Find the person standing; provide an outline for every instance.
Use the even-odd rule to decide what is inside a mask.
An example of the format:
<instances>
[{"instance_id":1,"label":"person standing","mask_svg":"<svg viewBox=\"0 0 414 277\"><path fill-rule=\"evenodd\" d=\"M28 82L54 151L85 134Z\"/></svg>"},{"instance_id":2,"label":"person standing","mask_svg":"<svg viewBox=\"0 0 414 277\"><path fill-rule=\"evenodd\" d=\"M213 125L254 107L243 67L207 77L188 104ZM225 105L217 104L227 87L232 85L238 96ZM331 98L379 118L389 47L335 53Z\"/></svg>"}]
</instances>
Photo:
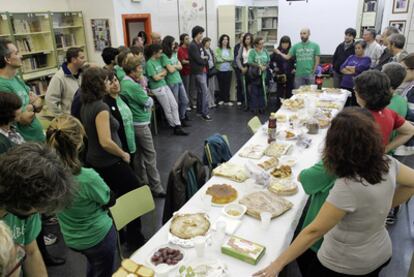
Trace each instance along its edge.
<instances>
[{"instance_id":1,"label":"person standing","mask_svg":"<svg viewBox=\"0 0 414 277\"><path fill-rule=\"evenodd\" d=\"M399 63L408 55L408 51L404 50L405 42L406 40L404 35L400 34L392 34L388 39L388 44L387 48L388 48L392 56L391 60Z\"/></svg>"},{"instance_id":2,"label":"person standing","mask_svg":"<svg viewBox=\"0 0 414 277\"><path fill-rule=\"evenodd\" d=\"M270 59L269 55L264 47L264 39L260 37L256 37L253 44L254 48L249 52L248 59L249 68L248 73L250 81L250 93L249 97L250 101L249 106L251 111L256 114L260 113L264 113L264 110L267 103L267 98L265 85L265 81L267 69Z\"/></svg>"},{"instance_id":3,"label":"person standing","mask_svg":"<svg viewBox=\"0 0 414 277\"><path fill-rule=\"evenodd\" d=\"M177 57L177 44L175 43L175 39L171 36L166 36L162 42L163 53L161 59L162 64L164 65L168 72L166 77L166 81L172 92L178 105L179 115L182 127L191 127L186 121L188 120L187 114L187 109L189 101L187 97L187 94L182 80L179 71L182 70L182 66Z\"/></svg>"},{"instance_id":4,"label":"person standing","mask_svg":"<svg viewBox=\"0 0 414 277\"><path fill-rule=\"evenodd\" d=\"M17 48L11 40L4 39L0 38L0 91L15 94L22 100L22 111L16 123L17 130L23 137L27 141L36 141L41 142L45 141L45 137L42 126L35 114L42 109L41 99L33 92L30 89L18 75L17 76L18 69L22 67L22 57Z\"/></svg>"},{"instance_id":5,"label":"person standing","mask_svg":"<svg viewBox=\"0 0 414 277\"><path fill-rule=\"evenodd\" d=\"M55 116L62 114L70 114L72 101L75 93L79 89L81 80L81 69L86 60L85 54L81 48L73 47L67 50L66 55L66 60L52 78L49 84L46 92L45 101L49 111Z\"/></svg>"},{"instance_id":6,"label":"person standing","mask_svg":"<svg viewBox=\"0 0 414 277\"><path fill-rule=\"evenodd\" d=\"M333 66L333 80L334 88L340 88L343 76L340 69L341 66L345 61L348 57L355 54L355 49L354 45L356 34L356 30L352 28L345 29L345 34L344 41L338 45L334 53L332 62Z\"/></svg>"},{"instance_id":7,"label":"person standing","mask_svg":"<svg viewBox=\"0 0 414 277\"><path fill-rule=\"evenodd\" d=\"M363 35L363 39L367 44L367 46L365 50L365 55L371 58L371 68L375 68L378 64L380 58L383 52L383 50L381 46L377 43L375 39L376 35L376 31L373 29L365 29Z\"/></svg>"},{"instance_id":8,"label":"person standing","mask_svg":"<svg viewBox=\"0 0 414 277\"><path fill-rule=\"evenodd\" d=\"M354 84L353 79L364 71L369 70L371 63L371 59L363 54L367 44L363 41L357 41L355 44L355 55L352 55L347 58L344 63L340 66L340 70L343 75L342 81L341 82L340 87L352 92L351 98L348 98L347 105L350 106L357 106L356 98L354 90Z\"/></svg>"},{"instance_id":9,"label":"person standing","mask_svg":"<svg viewBox=\"0 0 414 277\"><path fill-rule=\"evenodd\" d=\"M196 106L196 96L192 89L190 79L190 64L188 52L188 48L190 43L190 38L188 34L185 33L180 35L180 43L178 49L177 55L178 59L182 66L180 73L187 95L187 99L188 98L190 102L187 108L187 112L188 111L192 110L190 106Z\"/></svg>"},{"instance_id":10,"label":"person standing","mask_svg":"<svg viewBox=\"0 0 414 277\"><path fill-rule=\"evenodd\" d=\"M202 45L202 41L204 30L201 26L195 26L192 30L192 36L193 40L189 47L189 56L191 72L197 91L197 113L201 114L203 120L207 121L211 121L212 119L209 114L209 109L208 107L209 99L207 83L207 75L208 57Z\"/></svg>"},{"instance_id":11,"label":"person standing","mask_svg":"<svg viewBox=\"0 0 414 277\"><path fill-rule=\"evenodd\" d=\"M234 46L233 51L233 55L234 59L232 65L233 68L235 73L236 78L236 82L237 102L237 106L242 106L244 102L243 91L243 86L241 70L238 68L237 63L238 54L242 46L243 36L244 38L244 33L240 33L239 35L239 39L238 43Z\"/></svg>"},{"instance_id":12,"label":"person standing","mask_svg":"<svg viewBox=\"0 0 414 277\"><path fill-rule=\"evenodd\" d=\"M234 59L233 52L230 45L230 38L227 34L220 35L218 46L215 51L216 61L217 76L218 80L220 93L219 96L219 100L218 104L221 105L233 106L233 102L230 102L230 91L232 80L232 63Z\"/></svg>"},{"instance_id":13,"label":"person standing","mask_svg":"<svg viewBox=\"0 0 414 277\"><path fill-rule=\"evenodd\" d=\"M286 99L291 97L294 84L294 74L295 70L294 63L295 63L294 59L286 60L276 53L272 53L271 58L270 67L273 71L274 75L274 79L277 85L277 90L279 98ZM287 54L292 46L291 43L290 37L284 35L280 40L279 47L278 45L278 50L285 54Z\"/></svg>"},{"instance_id":14,"label":"person standing","mask_svg":"<svg viewBox=\"0 0 414 277\"><path fill-rule=\"evenodd\" d=\"M151 35L151 44L158 44L160 45L162 41L161 34L156 32L152 32Z\"/></svg>"},{"instance_id":15,"label":"person standing","mask_svg":"<svg viewBox=\"0 0 414 277\"><path fill-rule=\"evenodd\" d=\"M208 105L209 109L217 107L216 106L216 99L215 94L217 85L217 71L215 67L216 59L215 55L212 49L211 48L211 39L208 37L204 37L202 41L202 45L204 48L205 52L208 57L208 68L207 72L209 99Z\"/></svg>"},{"instance_id":16,"label":"person standing","mask_svg":"<svg viewBox=\"0 0 414 277\"><path fill-rule=\"evenodd\" d=\"M253 43L254 39L253 35L250 33L246 33L243 38L242 42L242 46L241 46L236 60L237 66L241 72L243 87L243 95L245 107L246 111L248 108L248 104L249 102L248 97L249 93L248 91L250 86L250 82L249 78L247 74L248 68L248 56L250 51L253 47Z\"/></svg>"},{"instance_id":17,"label":"person standing","mask_svg":"<svg viewBox=\"0 0 414 277\"><path fill-rule=\"evenodd\" d=\"M282 53L280 50L276 49L274 51L285 59L289 60L293 57L297 58L296 59L295 86L297 88L303 85L310 85L315 83L315 73L318 66L320 62L320 49L319 45L309 40L310 34L310 30L307 28L303 28L300 32L301 42L296 44L292 47L287 55Z\"/></svg>"},{"instance_id":18,"label":"person standing","mask_svg":"<svg viewBox=\"0 0 414 277\"><path fill-rule=\"evenodd\" d=\"M139 58L135 57L127 60L123 67L127 75L125 77L121 82L121 96L128 104L132 113L135 132L136 145L138 154L135 158L135 166L136 174L140 184L148 184L154 197L165 197L166 195L165 190L161 183L159 171L158 172L156 161L156 153L151 132L149 125L151 121L151 109L153 105L153 99L148 96L146 92L140 84L139 79L143 77L142 74L143 73L142 62Z\"/></svg>"},{"instance_id":19,"label":"person standing","mask_svg":"<svg viewBox=\"0 0 414 277\"><path fill-rule=\"evenodd\" d=\"M398 28L397 28L393 26L389 26L384 29L382 35L381 33L383 44L383 51L381 55L375 68L376 69L380 71L382 70L383 65L384 65L390 62L392 58L392 56L389 49L388 48L388 37L392 35L393 34L398 34L399 32Z\"/></svg>"}]
</instances>

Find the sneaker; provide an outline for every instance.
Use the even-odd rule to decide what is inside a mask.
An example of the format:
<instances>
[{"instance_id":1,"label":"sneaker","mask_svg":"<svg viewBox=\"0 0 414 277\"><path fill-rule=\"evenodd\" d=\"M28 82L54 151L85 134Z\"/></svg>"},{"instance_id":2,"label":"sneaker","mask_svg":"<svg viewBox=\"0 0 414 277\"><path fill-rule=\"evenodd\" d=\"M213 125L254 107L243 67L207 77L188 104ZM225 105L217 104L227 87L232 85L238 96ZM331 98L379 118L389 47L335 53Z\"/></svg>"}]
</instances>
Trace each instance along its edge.
<instances>
[{"instance_id":1,"label":"sneaker","mask_svg":"<svg viewBox=\"0 0 414 277\"><path fill-rule=\"evenodd\" d=\"M193 109L191 107L187 107L186 110L187 111L191 111Z\"/></svg>"},{"instance_id":2,"label":"sneaker","mask_svg":"<svg viewBox=\"0 0 414 277\"><path fill-rule=\"evenodd\" d=\"M237 106L242 106L242 102L237 102Z\"/></svg>"},{"instance_id":3,"label":"sneaker","mask_svg":"<svg viewBox=\"0 0 414 277\"><path fill-rule=\"evenodd\" d=\"M194 104L191 108L195 110L196 108L197 110L197 106L195 105Z\"/></svg>"},{"instance_id":4,"label":"sneaker","mask_svg":"<svg viewBox=\"0 0 414 277\"><path fill-rule=\"evenodd\" d=\"M57 236L51 233L49 233L43 236L43 237L45 245L48 246L55 244L57 241Z\"/></svg>"},{"instance_id":5,"label":"sneaker","mask_svg":"<svg viewBox=\"0 0 414 277\"><path fill-rule=\"evenodd\" d=\"M224 104L228 106L233 106L233 103L232 102L228 102Z\"/></svg>"},{"instance_id":6,"label":"sneaker","mask_svg":"<svg viewBox=\"0 0 414 277\"><path fill-rule=\"evenodd\" d=\"M219 101L218 104L220 106L222 106L224 103L224 101Z\"/></svg>"},{"instance_id":7,"label":"sneaker","mask_svg":"<svg viewBox=\"0 0 414 277\"><path fill-rule=\"evenodd\" d=\"M212 118L208 115L204 115L206 116L202 116L202 119L206 121L212 121Z\"/></svg>"},{"instance_id":8,"label":"sneaker","mask_svg":"<svg viewBox=\"0 0 414 277\"><path fill-rule=\"evenodd\" d=\"M174 135L181 136L187 136L190 134L186 132L182 129L182 127L180 126L176 126L174 129Z\"/></svg>"}]
</instances>

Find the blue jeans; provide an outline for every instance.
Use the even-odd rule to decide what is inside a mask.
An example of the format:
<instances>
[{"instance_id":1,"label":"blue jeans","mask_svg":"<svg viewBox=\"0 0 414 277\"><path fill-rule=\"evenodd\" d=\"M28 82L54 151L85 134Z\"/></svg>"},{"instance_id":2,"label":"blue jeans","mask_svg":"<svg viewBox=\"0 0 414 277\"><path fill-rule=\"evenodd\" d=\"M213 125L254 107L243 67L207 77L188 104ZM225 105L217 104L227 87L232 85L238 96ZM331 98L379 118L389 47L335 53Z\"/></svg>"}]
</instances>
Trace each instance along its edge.
<instances>
[{"instance_id":1,"label":"blue jeans","mask_svg":"<svg viewBox=\"0 0 414 277\"><path fill-rule=\"evenodd\" d=\"M209 93L207 83L207 74L205 73L201 73L199 74L194 74L193 77L194 75L195 86L197 90L197 112L205 116L209 114L208 101L209 103Z\"/></svg>"},{"instance_id":2,"label":"blue jeans","mask_svg":"<svg viewBox=\"0 0 414 277\"><path fill-rule=\"evenodd\" d=\"M103 240L96 245L90 248L83 250L77 252L79 252L86 256L88 262L87 269L87 277L105 277L112 276L112 274L115 270L115 258L117 239L117 233L113 225Z\"/></svg>"},{"instance_id":3,"label":"blue jeans","mask_svg":"<svg viewBox=\"0 0 414 277\"><path fill-rule=\"evenodd\" d=\"M254 82L250 85L249 91L250 95L249 96L249 107L251 111L255 112L258 110L264 109L265 107L265 103L263 87L262 83Z\"/></svg>"},{"instance_id":4,"label":"blue jeans","mask_svg":"<svg viewBox=\"0 0 414 277\"><path fill-rule=\"evenodd\" d=\"M189 102L185 88L183 83L178 83L180 84L175 84L169 85L170 88L175 98L178 105L179 112L179 116L181 120L185 118L186 114L186 110L188 106Z\"/></svg>"},{"instance_id":5,"label":"blue jeans","mask_svg":"<svg viewBox=\"0 0 414 277\"><path fill-rule=\"evenodd\" d=\"M315 84L315 76L312 74L308 76L299 77L301 76L295 76L294 84L296 89L297 89L301 86L306 85L311 85Z\"/></svg>"}]
</instances>

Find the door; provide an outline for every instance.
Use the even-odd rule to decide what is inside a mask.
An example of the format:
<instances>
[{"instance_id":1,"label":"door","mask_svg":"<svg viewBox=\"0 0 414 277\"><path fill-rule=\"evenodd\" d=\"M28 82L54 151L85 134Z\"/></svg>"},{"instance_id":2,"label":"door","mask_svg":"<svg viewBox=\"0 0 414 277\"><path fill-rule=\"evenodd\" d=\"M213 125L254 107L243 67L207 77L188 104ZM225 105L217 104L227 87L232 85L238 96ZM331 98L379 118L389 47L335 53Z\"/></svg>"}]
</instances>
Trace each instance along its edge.
<instances>
[{"instance_id":1,"label":"door","mask_svg":"<svg viewBox=\"0 0 414 277\"><path fill-rule=\"evenodd\" d=\"M147 35L147 44L150 43L151 38L150 37L152 31L151 24L151 14L123 14L122 17L123 26L124 40L124 46L130 46L132 41L137 35L139 31L144 31Z\"/></svg>"}]
</instances>

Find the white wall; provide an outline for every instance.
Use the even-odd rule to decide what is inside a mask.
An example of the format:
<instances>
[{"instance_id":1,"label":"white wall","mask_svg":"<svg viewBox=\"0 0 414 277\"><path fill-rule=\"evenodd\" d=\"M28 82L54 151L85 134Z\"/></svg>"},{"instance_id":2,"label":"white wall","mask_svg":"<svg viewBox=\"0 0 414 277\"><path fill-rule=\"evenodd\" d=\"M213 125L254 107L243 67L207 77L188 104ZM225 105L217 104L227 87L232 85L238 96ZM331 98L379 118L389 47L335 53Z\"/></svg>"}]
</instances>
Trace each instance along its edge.
<instances>
[{"instance_id":1,"label":"white wall","mask_svg":"<svg viewBox=\"0 0 414 277\"><path fill-rule=\"evenodd\" d=\"M50 11L65 11L69 9L69 5L67 0L10 0L1 0L0 2L2 11L13 12L29 12Z\"/></svg>"},{"instance_id":2,"label":"white wall","mask_svg":"<svg viewBox=\"0 0 414 277\"><path fill-rule=\"evenodd\" d=\"M85 29L86 38L86 42L88 49L88 59L90 62L97 63L103 66L103 62L101 56L101 52L95 51L94 46L91 25L91 19L97 19L101 18L105 19L109 19L112 46L116 47L119 45L116 39L116 36L114 20L114 11L113 4L112 0L87 0L83 1L77 0L65 0L68 2L69 6L68 10L77 11L82 11L83 13ZM121 34L122 32L122 26L121 28ZM57 0L54 1L58 2Z\"/></svg>"},{"instance_id":3,"label":"white wall","mask_svg":"<svg viewBox=\"0 0 414 277\"><path fill-rule=\"evenodd\" d=\"M291 36L292 42L300 42L300 29L308 26L311 30L311 40L318 43L321 49L321 54L333 54L337 45L343 40L345 29L349 27L355 28L356 24L358 0L309 0L308 3L304 2L292 2L290 6L287 1L279 1L279 28L278 37L285 35Z\"/></svg>"}]
</instances>

